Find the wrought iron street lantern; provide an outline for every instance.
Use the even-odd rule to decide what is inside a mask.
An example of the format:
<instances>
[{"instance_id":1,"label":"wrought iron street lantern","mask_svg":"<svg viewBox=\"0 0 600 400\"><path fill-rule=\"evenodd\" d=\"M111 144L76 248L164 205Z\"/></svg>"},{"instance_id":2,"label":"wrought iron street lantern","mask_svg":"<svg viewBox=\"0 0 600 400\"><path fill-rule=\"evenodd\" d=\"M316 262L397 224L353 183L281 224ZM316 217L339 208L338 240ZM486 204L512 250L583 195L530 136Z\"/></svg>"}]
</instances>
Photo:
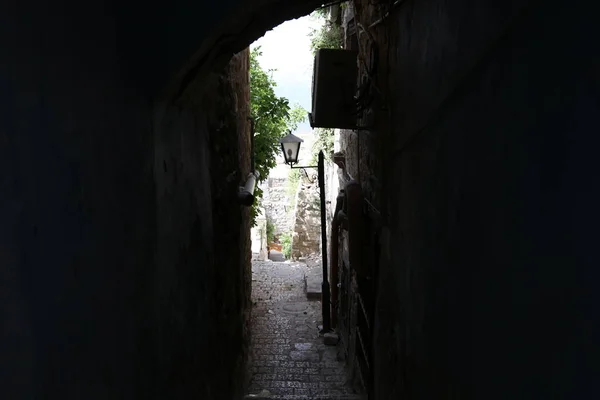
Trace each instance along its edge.
<instances>
[{"instance_id":1,"label":"wrought iron street lantern","mask_svg":"<svg viewBox=\"0 0 600 400\"><path fill-rule=\"evenodd\" d=\"M280 139L280 143L283 154L284 155L285 163L291 166L298 163L299 152L300 146L303 141L304 140L294 135L290 132L286 136Z\"/></svg>"}]
</instances>

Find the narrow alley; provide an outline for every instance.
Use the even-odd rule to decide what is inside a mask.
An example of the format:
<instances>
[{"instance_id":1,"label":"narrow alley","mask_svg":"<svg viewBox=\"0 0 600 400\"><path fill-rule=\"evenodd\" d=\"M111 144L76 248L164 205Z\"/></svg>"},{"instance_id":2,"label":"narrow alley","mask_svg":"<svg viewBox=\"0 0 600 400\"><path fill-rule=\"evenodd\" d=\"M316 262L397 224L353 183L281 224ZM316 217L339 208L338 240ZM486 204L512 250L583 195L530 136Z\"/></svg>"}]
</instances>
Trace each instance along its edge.
<instances>
[{"instance_id":1,"label":"narrow alley","mask_svg":"<svg viewBox=\"0 0 600 400\"><path fill-rule=\"evenodd\" d=\"M600 52L596 2L586 1L225 0L139 1L22 0L0 2L0 310L0 400L587 400L600 399L600 271L597 251L600 221ZM286 60L288 71L267 60Z\"/></svg>"},{"instance_id":2,"label":"narrow alley","mask_svg":"<svg viewBox=\"0 0 600 400\"><path fill-rule=\"evenodd\" d=\"M302 399L359 399L347 383L343 363L338 360L338 347L325 345L323 337L319 335L319 326L321 322L321 312L320 301L307 300L305 289L305 276L309 269L306 264L289 262L253 261L252 270L252 330L249 398Z\"/></svg>"}]
</instances>

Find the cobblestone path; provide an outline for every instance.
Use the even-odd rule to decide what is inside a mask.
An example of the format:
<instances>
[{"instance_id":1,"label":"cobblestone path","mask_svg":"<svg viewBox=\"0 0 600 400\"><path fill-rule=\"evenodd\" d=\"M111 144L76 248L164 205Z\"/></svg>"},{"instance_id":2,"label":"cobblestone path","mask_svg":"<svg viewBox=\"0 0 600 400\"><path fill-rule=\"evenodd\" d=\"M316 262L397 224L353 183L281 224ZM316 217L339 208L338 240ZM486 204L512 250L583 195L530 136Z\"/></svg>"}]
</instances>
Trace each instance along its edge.
<instances>
[{"instance_id":1,"label":"cobblestone path","mask_svg":"<svg viewBox=\"0 0 600 400\"><path fill-rule=\"evenodd\" d=\"M323 344L323 338L319 336L318 327L321 323L321 310L319 301L307 301L304 289L304 274L307 269L306 265L299 263L265 262L253 261L253 271L252 294L254 306L252 312L251 379L248 398L265 398L288 399L358 399L346 383L343 363L337 361L337 351L335 346L327 346Z\"/></svg>"}]
</instances>

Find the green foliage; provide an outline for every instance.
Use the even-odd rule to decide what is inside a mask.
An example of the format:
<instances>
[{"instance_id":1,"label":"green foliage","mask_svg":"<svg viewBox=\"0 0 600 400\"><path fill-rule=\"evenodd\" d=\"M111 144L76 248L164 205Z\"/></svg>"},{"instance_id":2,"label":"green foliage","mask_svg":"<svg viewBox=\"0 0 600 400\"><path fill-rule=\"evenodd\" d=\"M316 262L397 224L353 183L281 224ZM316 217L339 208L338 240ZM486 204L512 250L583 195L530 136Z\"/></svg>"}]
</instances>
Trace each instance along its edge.
<instances>
[{"instance_id":1,"label":"green foliage","mask_svg":"<svg viewBox=\"0 0 600 400\"><path fill-rule=\"evenodd\" d=\"M296 194L297 188L301 178L300 171L299 169L290 169L288 175L287 188L287 192L288 196L292 199L292 204L293 202Z\"/></svg>"},{"instance_id":2,"label":"green foliage","mask_svg":"<svg viewBox=\"0 0 600 400\"><path fill-rule=\"evenodd\" d=\"M314 13L315 16L319 16L325 18L329 17L331 7L322 7L315 10Z\"/></svg>"},{"instance_id":3,"label":"green foliage","mask_svg":"<svg viewBox=\"0 0 600 400\"><path fill-rule=\"evenodd\" d=\"M295 130L306 118L306 111L296 104L292 109L287 98L276 96L274 89L276 84L271 75L274 70L263 70L257 58L262 54L259 46L250 51L250 98L251 114L255 121L254 147L255 167L259 175L258 181L261 182L267 179L270 170L276 166L276 157L280 149L278 140L285 135L288 130ZM263 193L258 186L255 191L255 202L251 211L252 226L255 225Z\"/></svg>"},{"instance_id":4,"label":"green foliage","mask_svg":"<svg viewBox=\"0 0 600 400\"><path fill-rule=\"evenodd\" d=\"M274 224L270 221L267 220L266 227L266 234L268 243L273 243L274 241L274 228L275 230Z\"/></svg>"},{"instance_id":5,"label":"green foliage","mask_svg":"<svg viewBox=\"0 0 600 400\"><path fill-rule=\"evenodd\" d=\"M294 105L289 112L289 116L287 120L287 130L294 131L298 128L299 125L307 120L307 112L302 106L298 104L294 104Z\"/></svg>"},{"instance_id":6,"label":"green foliage","mask_svg":"<svg viewBox=\"0 0 600 400\"><path fill-rule=\"evenodd\" d=\"M288 259L291 257L292 249L292 234L290 233L285 233L281 235L282 252L286 259Z\"/></svg>"},{"instance_id":7,"label":"green foliage","mask_svg":"<svg viewBox=\"0 0 600 400\"><path fill-rule=\"evenodd\" d=\"M313 12L313 17L318 20L323 22L319 28L313 30L309 33L310 47L313 54L316 54L317 50L322 48L333 49L339 49L343 48L343 32L341 27L337 24L327 19L329 11L329 9L320 9ZM321 10L328 10L325 12Z\"/></svg>"},{"instance_id":8,"label":"green foliage","mask_svg":"<svg viewBox=\"0 0 600 400\"><path fill-rule=\"evenodd\" d=\"M266 229L264 225L260 227L260 237L266 237Z\"/></svg>"},{"instance_id":9,"label":"green foliage","mask_svg":"<svg viewBox=\"0 0 600 400\"><path fill-rule=\"evenodd\" d=\"M314 132L317 137L313 146L312 151L312 163L316 163L318 160L318 155L319 151L323 151L326 159L330 158L330 157L334 150L334 138L335 133L334 129L330 128L317 128Z\"/></svg>"},{"instance_id":10,"label":"green foliage","mask_svg":"<svg viewBox=\"0 0 600 400\"><path fill-rule=\"evenodd\" d=\"M256 226L256 218L257 218L259 214L259 210L262 202L263 194L263 190L257 185L255 188L254 195L255 199L253 204L251 208L250 209L250 216L251 226Z\"/></svg>"},{"instance_id":11,"label":"green foliage","mask_svg":"<svg viewBox=\"0 0 600 400\"><path fill-rule=\"evenodd\" d=\"M311 205L313 209L321 211L320 210L321 206L320 202L320 198L318 197L313 197L311 201Z\"/></svg>"},{"instance_id":12,"label":"green foliage","mask_svg":"<svg viewBox=\"0 0 600 400\"><path fill-rule=\"evenodd\" d=\"M250 92L251 114L255 121L254 151L255 155L255 168L259 174L259 178L262 182L267 177L269 172L276 164L277 139L284 135L287 127L287 121L290 115L290 107L287 99L276 95L274 89L276 85L270 74L271 71L265 71L259 64L258 57L262 54L259 47L252 49L250 56Z\"/></svg>"}]
</instances>

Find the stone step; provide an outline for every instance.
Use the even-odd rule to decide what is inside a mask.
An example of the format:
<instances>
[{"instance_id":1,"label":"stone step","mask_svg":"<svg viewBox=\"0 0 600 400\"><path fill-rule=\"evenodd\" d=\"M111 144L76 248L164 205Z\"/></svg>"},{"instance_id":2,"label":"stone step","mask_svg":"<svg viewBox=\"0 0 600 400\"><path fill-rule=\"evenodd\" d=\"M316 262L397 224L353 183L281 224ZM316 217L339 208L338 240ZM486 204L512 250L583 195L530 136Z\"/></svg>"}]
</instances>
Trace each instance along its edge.
<instances>
[{"instance_id":1,"label":"stone step","mask_svg":"<svg viewBox=\"0 0 600 400\"><path fill-rule=\"evenodd\" d=\"M244 400L366 400L366 396L356 394L352 395L320 395L312 396L308 397L303 395L267 395L260 394L256 395L246 395Z\"/></svg>"},{"instance_id":2,"label":"stone step","mask_svg":"<svg viewBox=\"0 0 600 400\"><path fill-rule=\"evenodd\" d=\"M269 259L275 262L285 262L286 260L282 252L275 250L270 250L268 256Z\"/></svg>"},{"instance_id":3,"label":"stone step","mask_svg":"<svg viewBox=\"0 0 600 400\"><path fill-rule=\"evenodd\" d=\"M305 275L305 288L307 299L312 300L320 300L322 292L322 277L321 273L318 269L309 270Z\"/></svg>"}]
</instances>

